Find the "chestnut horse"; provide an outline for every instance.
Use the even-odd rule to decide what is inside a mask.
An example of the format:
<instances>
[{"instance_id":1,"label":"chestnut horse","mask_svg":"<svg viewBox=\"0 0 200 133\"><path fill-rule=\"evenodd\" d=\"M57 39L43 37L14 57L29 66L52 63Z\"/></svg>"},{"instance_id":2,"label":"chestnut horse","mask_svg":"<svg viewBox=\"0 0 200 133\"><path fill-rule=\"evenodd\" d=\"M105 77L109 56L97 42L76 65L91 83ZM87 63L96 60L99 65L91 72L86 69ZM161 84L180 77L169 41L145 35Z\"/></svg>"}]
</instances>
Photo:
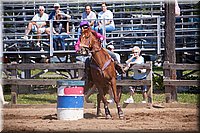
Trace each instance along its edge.
<instances>
[{"instance_id":1,"label":"chestnut horse","mask_svg":"<svg viewBox=\"0 0 200 133\"><path fill-rule=\"evenodd\" d=\"M116 71L114 65L114 63L107 51L103 48L102 48L100 39L97 38L97 33L89 28L88 29L83 31L80 38L80 47L85 48L92 54L90 65L91 71L92 81L96 86L98 89L99 94L97 96L97 117L100 113L100 101L102 100L104 104L106 119L112 118L111 114L108 107L108 103L106 98L105 95L108 94L108 90L111 88L114 96L114 101L115 101L118 112L119 117L121 120L124 116L123 112L119 104L119 98L117 94L116 81Z\"/></svg>"}]
</instances>

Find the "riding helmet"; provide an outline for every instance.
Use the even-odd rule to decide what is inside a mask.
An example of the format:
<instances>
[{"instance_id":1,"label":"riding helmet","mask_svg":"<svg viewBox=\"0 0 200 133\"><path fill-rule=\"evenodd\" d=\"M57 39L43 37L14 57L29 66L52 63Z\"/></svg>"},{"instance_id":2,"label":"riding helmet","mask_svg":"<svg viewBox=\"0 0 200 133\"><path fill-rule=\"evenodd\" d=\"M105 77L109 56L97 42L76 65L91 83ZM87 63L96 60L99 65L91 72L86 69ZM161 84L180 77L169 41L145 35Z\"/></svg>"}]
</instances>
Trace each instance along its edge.
<instances>
[{"instance_id":1,"label":"riding helmet","mask_svg":"<svg viewBox=\"0 0 200 133\"><path fill-rule=\"evenodd\" d=\"M89 28L89 22L85 20L80 23L80 28L82 28L84 26L88 26Z\"/></svg>"}]
</instances>

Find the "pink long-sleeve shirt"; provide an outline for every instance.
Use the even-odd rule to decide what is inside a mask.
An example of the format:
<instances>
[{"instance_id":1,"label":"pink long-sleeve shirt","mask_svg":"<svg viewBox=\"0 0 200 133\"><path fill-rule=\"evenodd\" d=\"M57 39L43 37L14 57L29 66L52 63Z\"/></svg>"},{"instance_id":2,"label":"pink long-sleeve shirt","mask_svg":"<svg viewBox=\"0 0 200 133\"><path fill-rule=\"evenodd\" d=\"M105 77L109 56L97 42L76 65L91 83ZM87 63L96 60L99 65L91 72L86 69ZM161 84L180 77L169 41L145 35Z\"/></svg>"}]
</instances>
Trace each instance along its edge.
<instances>
[{"instance_id":1,"label":"pink long-sleeve shirt","mask_svg":"<svg viewBox=\"0 0 200 133\"><path fill-rule=\"evenodd\" d=\"M79 36L78 40L75 45L75 51L77 52L80 48L80 38ZM97 33L97 38L101 40L102 42L106 37L102 35L99 33Z\"/></svg>"}]
</instances>

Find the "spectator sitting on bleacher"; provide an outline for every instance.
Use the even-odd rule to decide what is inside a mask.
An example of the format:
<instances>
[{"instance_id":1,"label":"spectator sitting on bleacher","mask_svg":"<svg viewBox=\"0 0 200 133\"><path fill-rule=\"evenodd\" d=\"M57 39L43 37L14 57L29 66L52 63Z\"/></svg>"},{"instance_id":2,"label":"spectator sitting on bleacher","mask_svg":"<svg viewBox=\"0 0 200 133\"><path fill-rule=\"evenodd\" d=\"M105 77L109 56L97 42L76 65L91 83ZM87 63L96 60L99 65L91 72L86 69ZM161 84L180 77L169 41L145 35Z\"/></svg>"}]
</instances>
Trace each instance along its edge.
<instances>
[{"instance_id":1,"label":"spectator sitting on bleacher","mask_svg":"<svg viewBox=\"0 0 200 133\"><path fill-rule=\"evenodd\" d=\"M54 11L52 11L49 15L48 21L49 20L54 20L55 19L56 11L58 11L59 10L61 14L62 15L68 18L71 18L71 16L67 14L66 14L62 11L60 9L60 4L59 3L55 3L54 6Z\"/></svg>"},{"instance_id":2,"label":"spectator sitting on bleacher","mask_svg":"<svg viewBox=\"0 0 200 133\"><path fill-rule=\"evenodd\" d=\"M65 50L65 38L68 38L69 36L69 22L67 21L62 21L65 19L62 19L66 17L62 15L61 16L62 12L59 10L57 10L55 15L53 19L56 21L53 21L53 44L54 50ZM46 29L47 34L50 34L50 27Z\"/></svg>"},{"instance_id":3,"label":"spectator sitting on bleacher","mask_svg":"<svg viewBox=\"0 0 200 133\"><path fill-rule=\"evenodd\" d=\"M140 54L141 50L138 46L134 46L132 50L132 54L133 53L131 57L126 61L127 66L123 69L126 71L130 68L131 65L138 64L144 64L144 59ZM134 69L133 72L134 74L132 78L135 80L141 80L146 79L146 69ZM131 87L129 87L130 91L130 96L126 101L125 99L124 103L134 103L133 97L134 93L136 87L129 86ZM147 93L146 95L147 87L148 86L141 86L142 93L143 97L143 99L142 103L146 103Z\"/></svg>"},{"instance_id":4,"label":"spectator sitting on bleacher","mask_svg":"<svg viewBox=\"0 0 200 133\"><path fill-rule=\"evenodd\" d=\"M103 2L101 6L102 7L102 11L99 13L98 14L98 26L95 27L95 31L99 32L99 33L103 34L103 29L105 25L105 27L106 32L113 32L111 31L115 30L115 26L113 18L113 13L109 10L108 10L105 2Z\"/></svg>"},{"instance_id":5,"label":"spectator sitting on bleacher","mask_svg":"<svg viewBox=\"0 0 200 133\"><path fill-rule=\"evenodd\" d=\"M85 10L82 14L81 20L87 20L88 21L90 26L93 31L94 29L95 20L97 19L96 15L92 10L92 6L87 4L86 6L85 4ZM79 26L78 31L78 38L81 34L81 30Z\"/></svg>"},{"instance_id":6,"label":"spectator sitting on bleacher","mask_svg":"<svg viewBox=\"0 0 200 133\"><path fill-rule=\"evenodd\" d=\"M36 45L40 47L40 38L41 38L40 34L45 32L46 28L46 21L48 21L48 14L47 14L44 12L45 10L44 6L39 6L39 10L38 8L39 13L38 13L32 18L31 22L29 22L28 26L25 32L25 36L22 38L27 40L28 38L28 36L31 30L33 31L31 32L37 32L38 36L37 37L38 41L37 39L37 43Z\"/></svg>"}]
</instances>

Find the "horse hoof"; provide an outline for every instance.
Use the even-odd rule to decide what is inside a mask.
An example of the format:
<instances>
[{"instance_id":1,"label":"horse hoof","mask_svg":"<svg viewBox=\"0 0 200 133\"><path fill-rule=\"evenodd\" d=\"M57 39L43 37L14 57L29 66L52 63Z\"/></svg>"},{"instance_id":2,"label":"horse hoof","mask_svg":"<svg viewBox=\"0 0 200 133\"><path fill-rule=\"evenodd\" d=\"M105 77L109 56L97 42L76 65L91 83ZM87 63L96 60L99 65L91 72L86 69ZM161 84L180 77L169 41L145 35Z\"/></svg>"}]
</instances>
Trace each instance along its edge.
<instances>
[{"instance_id":1,"label":"horse hoof","mask_svg":"<svg viewBox=\"0 0 200 133\"><path fill-rule=\"evenodd\" d=\"M100 113L99 113L98 112L97 117L100 117L104 114Z\"/></svg>"},{"instance_id":2,"label":"horse hoof","mask_svg":"<svg viewBox=\"0 0 200 133\"><path fill-rule=\"evenodd\" d=\"M120 114L119 119L124 119L124 115L121 115Z\"/></svg>"},{"instance_id":3,"label":"horse hoof","mask_svg":"<svg viewBox=\"0 0 200 133\"><path fill-rule=\"evenodd\" d=\"M112 116L110 115L106 115L106 119L112 119Z\"/></svg>"},{"instance_id":4,"label":"horse hoof","mask_svg":"<svg viewBox=\"0 0 200 133\"><path fill-rule=\"evenodd\" d=\"M120 112L119 114L119 118L122 119L124 119L124 115L123 112Z\"/></svg>"}]
</instances>

